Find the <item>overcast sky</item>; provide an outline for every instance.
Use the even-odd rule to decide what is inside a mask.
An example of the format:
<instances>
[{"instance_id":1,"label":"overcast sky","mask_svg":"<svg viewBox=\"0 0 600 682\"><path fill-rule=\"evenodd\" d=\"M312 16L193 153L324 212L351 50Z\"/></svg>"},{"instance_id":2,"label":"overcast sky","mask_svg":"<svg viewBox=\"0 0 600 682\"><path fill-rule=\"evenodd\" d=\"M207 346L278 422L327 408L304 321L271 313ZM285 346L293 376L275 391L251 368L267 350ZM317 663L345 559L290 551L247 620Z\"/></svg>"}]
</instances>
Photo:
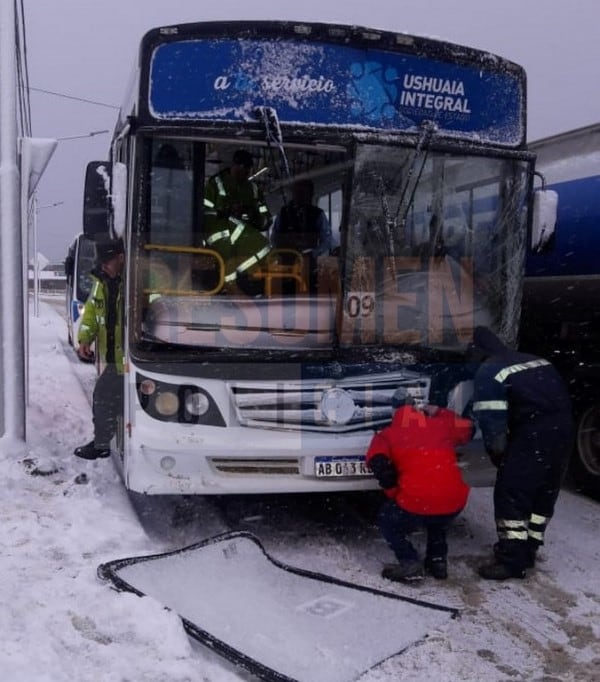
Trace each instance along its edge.
<instances>
[{"instance_id":1,"label":"overcast sky","mask_svg":"<svg viewBox=\"0 0 600 682\"><path fill-rule=\"evenodd\" d=\"M117 0L25 0L25 9L30 87L118 106L121 102L143 32L156 26L195 21L227 19L286 19L348 23L439 38L493 52L522 65L528 73L528 139L532 140L600 121L600 3L596 0L362 0L301 0L295 3L279 0L256 0L244 3L239 0ZM110 135L61 141L39 185L38 250L52 260L63 260L69 242L81 229L83 174L87 161L106 159ZM39 137L68 137L104 129L112 130L117 111L107 106L94 105L33 91L31 95L33 134Z\"/></svg>"}]
</instances>

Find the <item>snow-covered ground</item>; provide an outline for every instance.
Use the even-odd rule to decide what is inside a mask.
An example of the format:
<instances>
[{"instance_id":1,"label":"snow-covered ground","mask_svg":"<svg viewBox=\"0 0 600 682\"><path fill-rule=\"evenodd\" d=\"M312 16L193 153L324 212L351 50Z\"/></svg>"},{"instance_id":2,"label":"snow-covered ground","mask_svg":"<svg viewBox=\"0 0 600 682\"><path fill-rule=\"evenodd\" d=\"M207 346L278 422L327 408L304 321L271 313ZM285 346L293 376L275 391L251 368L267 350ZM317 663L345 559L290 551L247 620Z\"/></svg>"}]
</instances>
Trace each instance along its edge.
<instances>
[{"instance_id":1,"label":"snow-covered ground","mask_svg":"<svg viewBox=\"0 0 600 682\"><path fill-rule=\"evenodd\" d=\"M31 317L28 441L24 449L4 441L0 442L0 665L2 680L17 682L192 682L225 682L254 679L187 638L178 618L151 598L116 592L96 577L96 566L111 559L154 553L183 546L230 528L249 530L256 534L272 556L288 563L377 588L460 608L461 616L416 645L365 674L359 682L392 681L523 681L556 682L600 680L600 576L600 504L566 491L562 492L538 567L527 580L493 584L479 580L474 569L489 553L494 539L491 489L473 489L467 508L450 533L450 576L448 582L425 581L417 587L392 584L379 577L381 564L392 557L373 526L344 499L291 497L198 501L172 528L165 516L174 509L147 510L142 526L110 460L86 463L72 456L73 447L88 440L91 433L89 393L94 381L94 368L77 362L66 342L66 328L56 308L42 301L39 317ZM364 646L368 647L371 633L364 632ZM410 628L410 623L398 623L398 628Z\"/></svg>"}]
</instances>

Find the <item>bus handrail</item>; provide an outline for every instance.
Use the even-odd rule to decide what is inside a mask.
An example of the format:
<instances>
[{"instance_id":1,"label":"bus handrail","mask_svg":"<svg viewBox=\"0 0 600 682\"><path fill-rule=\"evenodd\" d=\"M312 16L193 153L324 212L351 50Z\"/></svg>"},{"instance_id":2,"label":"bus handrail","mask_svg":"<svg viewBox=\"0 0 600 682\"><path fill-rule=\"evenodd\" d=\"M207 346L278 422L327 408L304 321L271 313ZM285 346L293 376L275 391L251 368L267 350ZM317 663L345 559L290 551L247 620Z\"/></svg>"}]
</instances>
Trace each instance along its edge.
<instances>
[{"instance_id":1,"label":"bus handrail","mask_svg":"<svg viewBox=\"0 0 600 682\"><path fill-rule=\"evenodd\" d=\"M253 273L252 277L256 279L263 279L265 282L265 293L269 298L272 294L272 283L274 279L291 279L297 282L300 293L305 293L308 289L307 283L303 273L303 258L301 253L295 249L287 248L275 248L270 251L265 260L265 268ZM294 262L290 263L278 263L273 261L278 257L278 256L292 256Z\"/></svg>"},{"instance_id":2,"label":"bus handrail","mask_svg":"<svg viewBox=\"0 0 600 682\"><path fill-rule=\"evenodd\" d=\"M150 251L158 251L163 252L196 255L205 255L213 257L219 267L219 276L217 284L212 289L200 290L194 290L166 288L158 288L144 289L144 294L178 295L185 296L201 295L206 296L212 295L217 293L223 288L225 281L225 264L221 255L212 249L201 247L179 246L159 244L145 244L143 250Z\"/></svg>"}]
</instances>

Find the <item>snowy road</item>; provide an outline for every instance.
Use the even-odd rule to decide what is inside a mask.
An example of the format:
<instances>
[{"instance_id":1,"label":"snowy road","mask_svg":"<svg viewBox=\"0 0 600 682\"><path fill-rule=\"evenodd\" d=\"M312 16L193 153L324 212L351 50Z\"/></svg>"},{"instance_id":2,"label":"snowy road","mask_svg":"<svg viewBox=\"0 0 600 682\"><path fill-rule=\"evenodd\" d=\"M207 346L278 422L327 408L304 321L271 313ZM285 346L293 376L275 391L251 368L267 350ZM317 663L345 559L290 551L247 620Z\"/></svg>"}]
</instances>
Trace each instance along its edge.
<instances>
[{"instance_id":1,"label":"snowy road","mask_svg":"<svg viewBox=\"0 0 600 682\"><path fill-rule=\"evenodd\" d=\"M70 455L74 446L85 441L91 432L88 395L93 382L93 367L72 361L72 350L65 345L60 316L44 303L39 318L31 320L31 385L27 451L16 456L3 443L0 458L2 471L0 519L4 532L0 554L0 601L8 605L0 615L0 665L4 678L18 681L139 682L224 682L253 679L187 638L177 618L151 599L116 593L94 577L99 563L122 557L154 553L186 545L231 528L254 532L272 556L292 565L332 575L353 582L458 608L461 616L410 649L361 676L360 682L391 681L516 681L563 682L600 680L600 597L598 586L600 505L568 491L562 492L537 568L526 581L489 584L476 577L476 565L489 556L494 539L491 489L473 489L467 508L450 531L449 578L446 582L425 581L416 587L393 584L380 578L381 565L393 558L372 523L374 498L303 496L208 498L178 505L171 499L157 505L135 499L135 512L110 461L83 463ZM49 475L31 476L36 467ZM364 632L364 645L368 647L371 633ZM28 654L35 642L35 656Z\"/></svg>"}]
</instances>

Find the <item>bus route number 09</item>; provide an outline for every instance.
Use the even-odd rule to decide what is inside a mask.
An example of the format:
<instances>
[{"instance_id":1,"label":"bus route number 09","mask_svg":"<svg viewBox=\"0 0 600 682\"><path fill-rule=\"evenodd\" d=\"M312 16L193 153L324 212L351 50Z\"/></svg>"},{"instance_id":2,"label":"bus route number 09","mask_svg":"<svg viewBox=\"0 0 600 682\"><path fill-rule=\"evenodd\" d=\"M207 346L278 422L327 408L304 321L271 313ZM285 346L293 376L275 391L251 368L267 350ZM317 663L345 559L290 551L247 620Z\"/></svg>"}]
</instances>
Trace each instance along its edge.
<instances>
[{"instance_id":1,"label":"bus route number 09","mask_svg":"<svg viewBox=\"0 0 600 682\"><path fill-rule=\"evenodd\" d=\"M365 317L373 315L375 311L375 297L373 293L355 292L349 292L346 298L346 313L350 318Z\"/></svg>"}]
</instances>

